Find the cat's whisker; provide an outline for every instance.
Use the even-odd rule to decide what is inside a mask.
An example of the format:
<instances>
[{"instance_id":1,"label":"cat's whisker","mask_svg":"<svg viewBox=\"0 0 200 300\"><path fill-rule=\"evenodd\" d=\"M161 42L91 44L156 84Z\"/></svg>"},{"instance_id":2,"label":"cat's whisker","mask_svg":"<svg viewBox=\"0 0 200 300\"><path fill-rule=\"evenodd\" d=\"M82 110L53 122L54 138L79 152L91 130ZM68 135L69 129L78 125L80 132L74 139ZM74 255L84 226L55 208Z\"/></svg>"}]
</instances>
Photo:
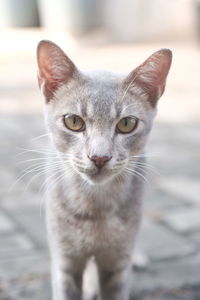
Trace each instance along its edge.
<instances>
[{"instance_id":1,"label":"cat's whisker","mask_svg":"<svg viewBox=\"0 0 200 300\"><path fill-rule=\"evenodd\" d=\"M48 172L47 171L46 169L40 169L42 170L38 170L38 171L35 175L34 174L28 182L25 188L24 189L23 193L25 193L30 185L34 180L42 175L44 175Z\"/></svg>"},{"instance_id":2,"label":"cat's whisker","mask_svg":"<svg viewBox=\"0 0 200 300\"><path fill-rule=\"evenodd\" d=\"M148 174L149 169L148 171L147 168L143 166L140 166L136 164L131 165L133 166L133 169L137 169L140 170L145 173Z\"/></svg>"},{"instance_id":3,"label":"cat's whisker","mask_svg":"<svg viewBox=\"0 0 200 300\"><path fill-rule=\"evenodd\" d=\"M149 186L150 184L147 178L142 174L134 169L132 169L125 167L124 169L130 173L134 175L138 175L138 177L141 177Z\"/></svg>"},{"instance_id":4,"label":"cat's whisker","mask_svg":"<svg viewBox=\"0 0 200 300\"><path fill-rule=\"evenodd\" d=\"M153 166L147 163L143 163L136 161L129 161L130 164L142 166L150 169L153 171L156 171L156 168Z\"/></svg>"},{"instance_id":5,"label":"cat's whisker","mask_svg":"<svg viewBox=\"0 0 200 300\"><path fill-rule=\"evenodd\" d=\"M15 155L16 158L20 156L32 153L38 154L53 155L57 156L57 153L55 152L50 152L42 150L38 150L30 149L29 150L25 150Z\"/></svg>"},{"instance_id":6,"label":"cat's whisker","mask_svg":"<svg viewBox=\"0 0 200 300\"><path fill-rule=\"evenodd\" d=\"M37 171L38 168L42 167L53 166L60 163L60 161L52 161L48 162L44 161L46 162L41 162L30 165L25 169L21 172L26 172L24 173L31 171Z\"/></svg>"},{"instance_id":7,"label":"cat's whisker","mask_svg":"<svg viewBox=\"0 0 200 300\"><path fill-rule=\"evenodd\" d=\"M45 133L47 134L43 134L35 137L30 140L35 141L41 138L46 137L51 135L51 133Z\"/></svg>"},{"instance_id":8,"label":"cat's whisker","mask_svg":"<svg viewBox=\"0 0 200 300\"><path fill-rule=\"evenodd\" d=\"M124 111L126 111L128 108L133 106L134 107L136 106L134 105L136 104L132 103L128 105L127 104L124 108L123 106L122 113L123 115Z\"/></svg>"},{"instance_id":9,"label":"cat's whisker","mask_svg":"<svg viewBox=\"0 0 200 300\"><path fill-rule=\"evenodd\" d=\"M41 186L39 192L43 192L41 191L46 189L46 187L51 188L53 187L51 186L53 185L49 184L51 180L52 177L52 180L55 176L61 172L63 173L64 172L61 168L57 168L53 170L50 171L53 171L51 175L46 178L44 182Z\"/></svg>"},{"instance_id":10,"label":"cat's whisker","mask_svg":"<svg viewBox=\"0 0 200 300\"><path fill-rule=\"evenodd\" d=\"M145 166L145 168L137 165L134 165L134 170L135 168L137 172L137 170L142 172L144 176L144 173L146 177L147 175L149 178L149 174L150 170L152 173L156 171L149 169L148 170Z\"/></svg>"},{"instance_id":11,"label":"cat's whisker","mask_svg":"<svg viewBox=\"0 0 200 300\"><path fill-rule=\"evenodd\" d=\"M71 169L69 172L69 169L64 169L59 167L57 168L53 169L55 170L51 169L49 170L54 173L51 174L51 175L46 178L44 182L40 188L40 192L43 192L41 191L46 189L47 192L50 189L52 189L51 179L52 177L52 181L53 180L55 176L61 172L63 175L64 173L64 177L67 173L71 173ZM57 180L57 177L54 179Z\"/></svg>"},{"instance_id":12,"label":"cat's whisker","mask_svg":"<svg viewBox=\"0 0 200 300\"><path fill-rule=\"evenodd\" d=\"M37 172L35 175L33 175L27 184L25 189L24 192L27 190L30 185L36 178L41 176L42 175L48 174L46 173L50 170L54 170L54 172L57 168L58 170L60 169L60 165L58 164L59 165L54 165L44 166L36 169L36 168L32 170L32 173ZM26 173L25 175L27 175Z\"/></svg>"},{"instance_id":13,"label":"cat's whisker","mask_svg":"<svg viewBox=\"0 0 200 300\"><path fill-rule=\"evenodd\" d=\"M73 161L74 162L81 165L82 164L84 164L82 161L74 158L72 159Z\"/></svg>"},{"instance_id":14,"label":"cat's whisker","mask_svg":"<svg viewBox=\"0 0 200 300\"><path fill-rule=\"evenodd\" d=\"M119 184L121 184L123 182L124 178L122 175L122 172L118 172L120 173L117 173L116 177L115 177Z\"/></svg>"},{"instance_id":15,"label":"cat's whisker","mask_svg":"<svg viewBox=\"0 0 200 300\"><path fill-rule=\"evenodd\" d=\"M143 176L140 172L127 170L125 171L135 176L143 181L150 186L150 184L148 180L147 181L146 177Z\"/></svg>"},{"instance_id":16,"label":"cat's whisker","mask_svg":"<svg viewBox=\"0 0 200 300\"><path fill-rule=\"evenodd\" d=\"M29 174L40 171L40 170L45 169L47 168L48 164L40 163L41 164L37 164L30 166L22 171L22 173L11 186L10 189L11 191L16 185L16 184L26 176ZM56 165L59 162L54 162L56 163L51 162L49 165L49 167Z\"/></svg>"},{"instance_id":17,"label":"cat's whisker","mask_svg":"<svg viewBox=\"0 0 200 300\"><path fill-rule=\"evenodd\" d=\"M61 160L59 159L61 158L54 156L50 157L44 157L36 158L28 159L21 161L20 161L17 163L15 164L22 164L30 162L32 162L37 161L35 162L40 161L49 161L51 159L55 160L53 161L57 160Z\"/></svg>"},{"instance_id":18,"label":"cat's whisker","mask_svg":"<svg viewBox=\"0 0 200 300\"><path fill-rule=\"evenodd\" d=\"M30 173L28 170L27 172L25 171L24 170L23 174L21 174L11 186L9 190L12 191L14 187L15 187L18 182L20 182L20 180L22 180L26 175Z\"/></svg>"},{"instance_id":19,"label":"cat's whisker","mask_svg":"<svg viewBox=\"0 0 200 300\"><path fill-rule=\"evenodd\" d=\"M136 155L132 155L128 158L136 158L151 157L156 157L161 154L158 152L148 152L146 153L141 153Z\"/></svg>"},{"instance_id":20,"label":"cat's whisker","mask_svg":"<svg viewBox=\"0 0 200 300\"><path fill-rule=\"evenodd\" d=\"M52 150L51 152L48 147L48 149L40 148L42 149L29 149L21 147L16 147L20 150L24 150L23 151L17 154L16 157L20 156L24 154L30 153L45 154L55 155L58 156L58 154L61 156L65 155L63 156L67 155L66 154L59 151L58 150L54 151Z\"/></svg>"},{"instance_id":21,"label":"cat's whisker","mask_svg":"<svg viewBox=\"0 0 200 300\"><path fill-rule=\"evenodd\" d=\"M78 163L74 161L73 162L74 166L78 168L79 168L79 167L84 169L86 167L84 163Z\"/></svg>"},{"instance_id":22,"label":"cat's whisker","mask_svg":"<svg viewBox=\"0 0 200 300\"><path fill-rule=\"evenodd\" d=\"M25 175L32 174L33 172L33 174L38 172L42 170L47 170L51 168L53 168L57 166L59 166L59 164L52 164L48 166L47 165L39 166L32 168L25 172Z\"/></svg>"},{"instance_id":23,"label":"cat's whisker","mask_svg":"<svg viewBox=\"0 0 200 300\"><path fill-rule=\"evenodd\" d=\"M62 171L59 167L57 170L50 170L54 172L53 173L50 177L47 177L45 181L40 188L39 192L42 193L44 190L43 197L41 198L40 205L40 218L42 215L42 206L45 200L46 193L47 193L52 190L54 186L53 185L51 180L50 179L54 177ZM57 179L59 176L56 178ZM63 171L62 173L64 173Z\"/></svg>"},{"instance_id":24,"label":"cat's whisker","mask_svg":"<svg viewBox=\"0 0 200 300\"><path fill-rule=\"evenodd\" d=\"M32 177L28 183L25 189L26 191L29 185L30 185L32 181L39 177L43 175L44 175L48 174L46 173L50 171L52 172L53 170L53 175L49 177L47 177L45 181L40 188L39 193L41 193L44 187L45 190L45 186L53 188L53 186L51 185L48 186L49 180L50 177L57 176L55 175L60 173L60 172L64 173L62 169L61 167L60 169L60 164L54 166L53 167L50 165L45 168L41 170ZM42 197L41 202L43 201L44 195L43 198ZM40 216L41 214L41 207L40 209ZM57 181L57 178L56 179Z\"/></svg>"},{"instance_id":25,"label":"cat's whisker","mask_svg":"<svg viewBox=\"0 0 200 300\"><path fill-rule=\"evenodd\" d=\"M143 167L151 171L152 172L153 172L157 175L161 176L160 172L153 166L151 164L144 162L142 162L134 160L130 160L130 162L129 160L130 164L135 166L136 165Z\"/></svg>"},{"instance_id":26,"label":"cat's whisker","mask_svg":"<svg viewBox=\"0 0 200 300\"><path fill-rule=\"evenodd\" d=\"M62 170L58 170L60 171L56 173L58 174L61 173L59 176L54 179L55 180L50 181L50 182L49 186L48 184L49 190L52 190L56 185L57 184L61 182L63 178L67 177L66 176L66 173ZM54 176L51 177L55 177L55 173Z\"/></svg>"},{"instance_id":27,"label":"cat's whisker","mask_svg":"<svg viewBox=\"0 0 200 300\"><path fill-rule=\"evenodd\" d=\"M123 159L125 160L121 160L120 162L115 163L115 167L121 167L126 164L128 160L127 159Z\"/></svg>"},{"instance_id":28,"label":"cat's whisker","mask_svg":"<svg viewBox=\"0 0 200 300\"><path fill-rule=\"evenodd\" d=\"M132 86L133 88L133 84L136 78L136 74L134 78L133 76L133 78L130 82L125 90L125 91L121 99L120 98L120 102L124 102L123 101L128 91Z\"/></svg>"}]
</instances>

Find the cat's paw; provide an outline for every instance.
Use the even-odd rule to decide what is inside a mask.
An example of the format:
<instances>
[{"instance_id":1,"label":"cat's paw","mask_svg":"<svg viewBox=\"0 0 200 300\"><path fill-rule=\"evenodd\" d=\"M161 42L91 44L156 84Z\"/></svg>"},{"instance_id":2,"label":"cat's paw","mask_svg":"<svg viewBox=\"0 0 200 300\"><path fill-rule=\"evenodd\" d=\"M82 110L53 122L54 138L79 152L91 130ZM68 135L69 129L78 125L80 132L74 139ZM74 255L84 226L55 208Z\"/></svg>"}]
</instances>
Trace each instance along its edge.
<instances>
[{"instance_id":1,"label":"cat's paw","mask_svg":"<svg viewBox=\"0 0 200 300\"><path fill-rule=\"evenodd\" d=\"M148 257L143 251L136 249L133 254L131 258L132 267L135 269L140 270L142 270L146 269L149 263L149 259Z\"/></svg>"}]
</instances>

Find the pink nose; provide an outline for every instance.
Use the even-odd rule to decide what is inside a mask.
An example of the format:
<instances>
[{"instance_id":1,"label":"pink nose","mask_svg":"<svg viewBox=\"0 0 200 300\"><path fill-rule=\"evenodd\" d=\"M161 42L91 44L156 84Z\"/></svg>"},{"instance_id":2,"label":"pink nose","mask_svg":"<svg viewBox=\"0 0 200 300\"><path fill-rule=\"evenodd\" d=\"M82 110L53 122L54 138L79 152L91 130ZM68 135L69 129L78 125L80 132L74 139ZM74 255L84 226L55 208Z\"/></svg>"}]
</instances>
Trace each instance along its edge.
<instances>
[{"instance_id":1,"label":"pink nose","mask_svg":"<svg viewBox=\"0 0 200 300\"><path fill-rule=\"evenodd\" d=\"M96 167L101 168L105 165L105 163L109 161L112 157L113 156L100 156L93 155L93 156L88 158L91 158L89 159L93 161L96 166Z\"/></svg>"}]
</instances>

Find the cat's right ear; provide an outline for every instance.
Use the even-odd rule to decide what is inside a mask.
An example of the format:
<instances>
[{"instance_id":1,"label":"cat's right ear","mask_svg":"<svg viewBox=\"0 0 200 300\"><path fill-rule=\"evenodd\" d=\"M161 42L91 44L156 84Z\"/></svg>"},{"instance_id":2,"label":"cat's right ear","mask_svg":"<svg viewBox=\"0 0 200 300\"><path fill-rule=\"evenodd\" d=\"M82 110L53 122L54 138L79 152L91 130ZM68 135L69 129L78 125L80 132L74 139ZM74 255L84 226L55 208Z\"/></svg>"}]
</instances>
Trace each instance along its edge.
<instances>
[{"instance_id":1,"label":"cat's right ear","mask_svg":"<svg viewBox=\"0 0 200 300\"><path fill-rule=\"evenodd\" d=\"M157 101L162 95L165 89L166 81L169 70L171 65L172 59L172 54L171 50L167 49L161 49L153 54L138 67L131 72L128 76L125 81L128 89L133 92L138 89L147 96L148 101L150 102L152 106L156 105Z\"/></svg>"},{"instance_id":2,"label":"cat's right ear","mask_svg":"<svg viewBox=\"0 0 200 300\"><path fill-rule=\"evenodd\" d=\"M52 99L56 90L61 86L69 81L73 76L77 70L74 64L60 48L55 44L50 41L43 40L38 44L37 53L37 59L39 71L38 74L38 80L39 86L43 92L47 102Z\"/></svg>"}]
</instances>

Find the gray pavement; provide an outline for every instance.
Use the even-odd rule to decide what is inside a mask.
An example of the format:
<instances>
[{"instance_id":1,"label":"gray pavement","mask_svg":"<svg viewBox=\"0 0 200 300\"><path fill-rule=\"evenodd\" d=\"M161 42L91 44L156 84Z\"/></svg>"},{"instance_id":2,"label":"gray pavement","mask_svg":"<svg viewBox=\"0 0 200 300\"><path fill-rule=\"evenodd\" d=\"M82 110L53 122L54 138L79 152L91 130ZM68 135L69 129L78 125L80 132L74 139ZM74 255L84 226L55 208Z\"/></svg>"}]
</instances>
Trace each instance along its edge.
<instances>
[{"instance_id":1,"label":"gray pavement","mask_svg":"<svg viewBox=\"0 0 200 300\"><path fill-rule=\"evenodd\" d=\"M176 122L163 118L157 119L148 146L149 162L157 171L149 171L149 182L144 203L144 218L139 237L139 243L149 257L149 262L145 270L133 270L132 279L132 300L200 300L200 167L200 118L198 122L196 110L200 109L199 103L194 110L195 119L189 118ZM6 73L0 84L0 88L2 101L0 105L1 110L0 115L0 183L0 300L22 300L26 299L35 300L46 300L51 298L49 271L49 257L47 245L45 226L44 198L41 186L44 182L44 176L36 177L32 180L32 174L22 177L13 187L13 184L23 171L31 163L23 164L21 161L38 157L36 153L30 152L19 155L24 149L43 149L49 146L47 137L34 138L45 133L42 112L42 105L38 104L40 96L31 74L35 74L33 58L27 58L27 64L20 71L21 80L17 74L12 75L9 83L9 76L14 66L9 62L5 63ZM169 90L169 95L176 95L177 84ZM180 104L179 99L175 98L176 110ZM15 60L14 67L19 66L19 62ZM195 96L200 97L197 89Z\"/></svg>"}]
</instances>

